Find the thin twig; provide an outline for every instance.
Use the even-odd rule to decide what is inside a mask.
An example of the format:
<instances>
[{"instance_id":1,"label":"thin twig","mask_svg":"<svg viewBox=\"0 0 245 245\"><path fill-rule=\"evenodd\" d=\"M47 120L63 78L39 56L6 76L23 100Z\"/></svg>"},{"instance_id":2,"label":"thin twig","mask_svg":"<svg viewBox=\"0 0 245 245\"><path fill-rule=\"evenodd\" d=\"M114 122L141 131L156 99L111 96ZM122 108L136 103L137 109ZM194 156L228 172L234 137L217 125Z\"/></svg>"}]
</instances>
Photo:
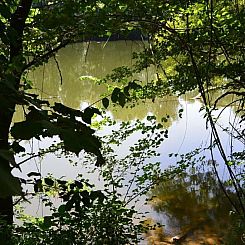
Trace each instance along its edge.
<instances>
[{"instance_id":1,"label":"thin twig","mask_svg":"<svg viewBox=\"0 0 245 245\"><path fill-rule=\"evenodd\" d=\"M57 59L56 58L55 53L53 57L54 59L59 73L60 79L60 83L62 86L63 82L63 79L61 70Z\"/></svg>"},{"instance_id":2,"label":"thin twig","mask_svg":"<svg viewBox=\"0 0 245 245\"><path fill-rule=\"evenodd\" d=\"M42 55L39 56L34 58L22 68L22 71L26 71L25 70L30 68L30 67L34 66L39 63L44 61L45 59L49 58L58 51L62 48L68 45L71 42L68 40L65 41L60 43L57 47L53 48Z\"/></svg>"}]
</instances>

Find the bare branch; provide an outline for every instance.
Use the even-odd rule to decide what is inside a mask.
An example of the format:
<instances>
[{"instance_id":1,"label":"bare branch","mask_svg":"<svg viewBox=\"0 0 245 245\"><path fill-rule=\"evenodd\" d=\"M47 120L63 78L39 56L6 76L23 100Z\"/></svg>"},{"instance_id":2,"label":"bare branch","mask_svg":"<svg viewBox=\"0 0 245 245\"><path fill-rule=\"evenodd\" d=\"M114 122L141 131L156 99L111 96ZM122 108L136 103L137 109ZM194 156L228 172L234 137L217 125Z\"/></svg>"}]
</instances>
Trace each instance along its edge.
<instances>
[{"instance_id":1,"label":"bare branch","mask_svg":"<svg viewBox=\"0 0 245 245\"><path fill-rule=\"evenodd\" d=\"M51 57L52 56L62 48L69 44L71 42L67 40L68 41L65 41L61 43L56 47L51 49L42 55L41 55L37 57L33 58L33 60L28 63L24 66L22 70L23 72L31 67L36 65L40 63L41 63L45 62L43 61Z\"/></svg>"},{"instance_id":2,"label":"bare branch","mask_svg":"<svg viewBox=\"0 0 245 245\"><path fill-rule=\"evenodd\" d=\"M56 58L55 53L53 57L54 58L59 74L60 78L60 82L62 86L63 80L62 73L57 59Z\"/></svg>"}]
</instances>

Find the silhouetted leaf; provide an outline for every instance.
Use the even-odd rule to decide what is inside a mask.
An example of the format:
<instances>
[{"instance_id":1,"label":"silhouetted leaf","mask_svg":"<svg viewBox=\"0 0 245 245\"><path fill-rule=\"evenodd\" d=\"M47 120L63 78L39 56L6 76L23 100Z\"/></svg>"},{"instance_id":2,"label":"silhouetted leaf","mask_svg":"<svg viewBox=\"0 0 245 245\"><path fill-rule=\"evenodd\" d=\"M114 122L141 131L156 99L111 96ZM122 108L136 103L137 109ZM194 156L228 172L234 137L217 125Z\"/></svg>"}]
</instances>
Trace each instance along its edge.
<instances>
[{"instance_id":1,"label":"silhouetted leaf","mask_svg":"<svg viewBox=\"0 0 245 245\"><path fill-rule=\"evenodd\" d=\"M85 109L83 114L82 117L83 121L89 124L91 124L91 120L95 113L96 114L101 115L100 111L96 108L92 107L89 107Z\"/></svg>"},{"instance_id":2,"label":"silhouetted leaf","mask_svg":"<svg viewBox=\"0 0 245 245\"><path fill-rule=\"evenodd\" d=\"M68 202L67 200L66 206L66 210L69 211L72 209L74 202L70 200Z\"/></svg>"},{"instance_id":3,"label":"silhouetted leaf","mask_svg":"<svg viewBox=\"0 0 245 245\"><path fill-rule=\"evenodd\" d=\"M109 99L107 98L103 98L102 101L103 106L107 109L109 105Z\"/></svg>"},{"instance_id":4,"label":"silhouetted leaf","mask_svg":"<svg viewBox=\"0 0 245 245\"><path fill-rule=\"evenodd\" d=\"M23 121L25 122L21 122L15 123L11 129L11 134L15 139L28 140L29 140L34 137L39 138L41 134L42 136L43 130L43 128L40 122L31 122Z\"/></svg>"},{"instance_id":5,"label":"silhouetted leaf","mask_svg":"<svg viewBox=\"0 0 245 245\"><path fill-rule=\"evenodd\" d=\"M129 88L135 90L143 88L142 87L142 86L138 84L134 81L130 82L129 82L128 86Z\"/></svg>"},{"instance_id":6,"label":"silhouetted leaf","mask_svg":"<svg viewBox=\"0 0 245 245\"><path fill-rule=\"evenodd\" d=\"M0 150L0 157L8 161L12 166L17 167L17 165L15 161L14 154L15 153L9 150L1 149Z\"/></svg>"},{"instance_id":7,"label":"silhouetted leaf","mask_svg":"<svg viewBox=\"0 0 245 245\"><path fill-rule=\"evenodd\" d=\"M66 211L66 205L62 204L64 205L60 205L58 209L59 214L63 215Z\"/></svg>"},{"instance_id":8,"label":"silhouetted leaf","mask_svg":"<svg viewBox=\"0 0 245 245\"><path fill-rule=\"evenodd\" d=\"M25 152L25 148L21 146L18 142L14 141L11 146L11 147L15 153Z\"/></svg>"},{"instance_id":9,"label":"silhouetted leaf","mask_svg":"<svg viewBox=\"0 0 245 245\"><path fill-rule=\"evenodd\" d=\"M43 190L42 180L40 179L36 180L36 182L34 184L34 191L37 192L42 192Z\"/></svg>"},{"instance_id":10,"label":"silhouetted leaf","mask_svg":"<svg viewBox=\"0 0 245 245\"><path fill-rule=\"evenodd\" d=\"M129 97L130 96L129 92L130 86L126 86L125 88L124 86L124 94Z\"/></svg>"},{"instance_id":11,"label":"silhouetted leaf","mask_svg":"<svg viewBox=\"0 0 245 245\"><path fill-rule=\"evenodd\" d=\"M44 178L45 185L46 184L50 186L53 186L54 184L54 180L53 180L49 178Z\"/></svg>"},{"instance_id":12,"label":"silhouetted leaf","mask_svg":"<svg viewBox=\"0 0 245 245\"><path fill-rule=\"evenodd\" d=\"M45 229L49 229L52 225L52 216L44 216L44 220L42 228Z\"/></svg>"},{"instance_id":13,"label":"silhouetted leaf","mask_svg":"<svg viewBox=\"0 0 245 245\"><path fill-rule=\"evenodd\" d=\"M0 2L0 13L4 18L9 19L11 16L11 12L9 7L10 6L3 2Z\"/></svg>"},{"instance_id":14,"label":"silhouetted leaf","mask_svg":"<svg viewBox=\"0 0 245 245\"><path fill-rule=\"evenodd\" d=\"M30 107L29 108L30 112L28 113L26 117L26 121L35 121L48 120L48 111L44 110L38 110L32 106Z\"/></svg>"},{"instance_id":15,"label":"silhouetted leaf","mask_svg":"<svg viewBox=\"0 0 245 245\"><path fill-rule=\"evenodd\" d=\"M124 106L126 103L126 98L124 94L125 93L120 92L119 94L118 101L121 107L125 107Z\"/></svg>"},{"instance_id":16,"label":"silhouetted leaf","mask_svg":"<svg viewBox=\"0 0 245 245\"><path fill-rule=\"evenodd\" d=\"M103 202L104 198L105 200L105 195L101 192L103 191L98 190L96 191L92 191L90 194L90 199L93 200L97 199L101 202Z\"/></svg>"},{"instance_id":17,"label":"silhouetted leaf","mask_svg":"<svg viewBox=\"0 0 245 245\"><path fill-rule=\"evenodd\" d=\"M83 113L79 110L76 110L72 108L66 106L60 103L55 103L55 105L51 108L55 109L53 110L63 115L74 117L82 117Z\"/></svg>"},{"instance_id":18,"label":"silhouetted leaf","mask_svg":"<svg viewBox=\"0 0 245 245\"><path fill-rule=\"evenodd\" d=\"M95 166L100 167L104 165L105 164L105 160L101 154L100 153L97 157L97 162L96 160Z\"/></svg>"},{"instance_id":19,"label":"silhouetted leaf","mask_svg":"<svg viewBox=\"0 0 245 245\"><path fill-rule=\"evenodd\" d=\"M40 177L42 175L38 172L30 172L26 175L29 177L33 176L37 176Z\"/></svg>"},{"instance_id":20,"label":"silhouetted leaf","mask_svg":"<svg viewBox=\"0 0 245 245\"><path fill-rule=\"evenodd\" d=\"M82 201L85 206L88 207L91 205L90 197L89 192L85 190L86 191L84 191L80 193L82 197Z\"/></svg>"},{"instance_id":21,"label":"silhouetted leaf","mask_svg":"<svg viewBox=\"0 0 245 245\"><path fill-rule=\"evenodd\" d=\"M78 188L83 189L84 184L82 182L75 180L75 184Z\"/></svg>"},{"instance_id":22,"label":"silhouetted leaf","mask_svg":"<svg viewBox=\"0 0 245 245\"><path fill-rule=\"evenodd\" d=\"M115 103L117 102L119 97L120 89L116 87L113 91L111 97L112 102Z\"/></svg>"},{"instance_id":23,"label":"silhouetted leaf","mask_svg":"<svg viewBox=\"0 0 245 245\"><path fill-rule=\"evenodd\" d=\"M10 172L1 166L0 167L0 197L3 198L10 196L18 196L22 194L22 190L20 182L18 178L13 176Z\"/></svg>"}]
</instances>

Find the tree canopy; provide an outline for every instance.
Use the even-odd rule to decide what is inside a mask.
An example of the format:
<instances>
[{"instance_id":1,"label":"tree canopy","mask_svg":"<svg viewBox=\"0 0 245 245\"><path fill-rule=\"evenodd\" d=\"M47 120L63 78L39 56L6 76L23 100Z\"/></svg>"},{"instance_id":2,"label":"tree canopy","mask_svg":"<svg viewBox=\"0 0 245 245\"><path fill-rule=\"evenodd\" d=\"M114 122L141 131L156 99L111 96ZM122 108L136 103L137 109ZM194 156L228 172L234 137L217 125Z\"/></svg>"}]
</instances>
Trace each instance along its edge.
<instances>
[{"instance_id":1,"label":"tree canopy","mask_svg":"<svg viewBox=\"0 0 245 245\"><path fill-rule=\"evenodd\" d=\"M0 4L0 167L0 215L11 225L13 218L13 206L12 195L22 195L20 180L11 174L12 168L22 168L15 160L14 155L25 150L21 145L20 141L35 138L59 136L62 142L63 151L78 154L83 150L96 156L95 166L101 166L105 163L101 142L95 135L95 131L90 126L92 116L101 114L100 109L90 106L83 111L68 107L60 103L51 104L47 101L41 99L30 91L32 85L27 76L29 71L45 63L51 58L55 59L62 83L62 72L59 68L59 64L55 57L56 52L67 45L76 42L87 41L95 37L106 37L109 41L111 35L115 33L126 35L133 30L139 30L148 41L143 52L134 54L135 63L133 67L121 67L116 69L101 82L113 81L114 87L108 95L101 100L105 110L112 102L124 107L127 102L149 97L154 103L155 98L170 94L180 95L197 89L203 101L206 118L212 130L211 155L214 147L218 148L224 164L229 174L232 185L236 192L237 202L232 201L226 188L222 185L225 195L231 202L235 211L239 214L244 216L245 212L244 203L244 190L243 186L244 176L237 176L234 170L237 161L244 161L244 152L233 153L227 157L217 131L216 121L212 114L220 100L228 95L232 95L234 99L226 107L234 104L238 105L237 113L241 119L239 123L240 128L233 125L232 136L244 143L244 130L242 126L244 122L244 89L245 85L244 64L244 34L245 22L244 13L245 9L243 1L230 1L226 0L210 1L199 0L177 1L170 0L165 2L153 0L138 1L124 0L115 1L101 0L84 1L78 0L49 1L39 0L3 0ZM151 66L156 66L156 79L147 82L132 78L134 73L138 73ZM12 120L16 105L21 105L24 109L25 117L24 121L12 124ZM223 94L217 98L214 102L210 100L209 92L214 88L219 88Z\"/></svg>"}]
</instances>

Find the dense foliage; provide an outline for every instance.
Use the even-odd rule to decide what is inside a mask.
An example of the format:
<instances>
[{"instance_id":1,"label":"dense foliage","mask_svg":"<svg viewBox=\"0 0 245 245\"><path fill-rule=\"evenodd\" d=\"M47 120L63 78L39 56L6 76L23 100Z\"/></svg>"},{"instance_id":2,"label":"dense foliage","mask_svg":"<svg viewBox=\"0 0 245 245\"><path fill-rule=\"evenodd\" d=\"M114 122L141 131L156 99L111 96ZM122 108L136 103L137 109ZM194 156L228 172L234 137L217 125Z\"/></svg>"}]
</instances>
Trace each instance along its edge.
<instances>
[{"instance_id":1,"label":"dense foliage","mask_svg":"<svg viewBox=\"0 0 245 245\"><path fill-rule=\"evenodd\" d=\"M141 92L137 93L136 97L141 98L150 98L154 101L156 97L163 96L169 93L174 93L180 95L198 88L203 104L203 109L208 124L212 131L210 150L212 161L214 148L218 148L224 164L229 174L231 182L236 191L239 204L232 203L234 208L238 213L244 215L245 211L244 204L244 192L243 188L244 176L244 172L238 177L235 172L235 166L238 164L244 164L243 152L233 153L231 148L230 154L225 151L217 130L218 120L214 115L218 105L221 100L228 96L233 96L230 102L225 105L221 113L229 106L234 106L237 115L241 119L236 126L233 123L230 130L226 131L232 135L232 139L236 139L244 143L244 73L244 40L243 36L244 28L244 7L243 2L213 1L208 2L204 1L170 2L163 4L157 4L158 8L150 7L148 1L143 4L147 6L146 15L137 18L140 28L148 31L150 44L141 54L135 54L135 65L131 70L119 69L115 70L114 74L108 76L108 80L115 81L114 76L120 71L124 78L130 78L130 73L140 72L144 69L153 65L157 67L156 79L151 81L133 81L142 85ZM128 84L124 89L115 88L111 98L113 102L117 102L122 105L124 101L132 99L128 96ZM222 91L222 95L212 99L211 92L215 89ZM239 161L236 161L235 155L239 155ZM230 195L226 193L228 200ZM118 95L116 100L115 92Z\"/></svg>"},{"instance_id":2,"label":"dense foliage","mask_svg":"<svg viewBox=\"0 0 245 245\"><path fill-rule=\"evenodd\" d=\"M37 231L41 243L47 243L45 236L50 235L50 241L55 242L68 232L74 243L88 243L86 235L90 234L95 240L90 240L91 244L115 244L111 239L117 238L116 245L131 242L137 242L137 234L143 228L132 223L134 212L125 206L137 197L144 194L155 184L163 180L159 168L159 163L143 164L148 157L156 157L158 153L151 149L157 147L168 134L161 124L143 125L139 122L132 126L126 123L122 126L123 132L99 139L91 127L91 118L102 113L98 109L91 106L82 111L58 103L52 104L39 98L31 92L32 82L27 79L28 72L43 64L53 57L57 65L62 83L62 72L55 57L56 52L70 43L103 36L108 38L115 33L126 35L133 30L140 30L143 36L148 38L148 43L142 53L134 54L135 63L132 68L122 67L115 70L101 82L112 82L111 91L101 101L106 109L112 102L123 107L129 102L140 99L150 99L154 102L155 98L170 94L183 94L196 89L200 92L207 123L211 127L212 133L209 150L213 170L225 196L231 204L234 212L240 217L245 216L244 191L244 169L237 174L236 167L244 165L244 151L226 153L217 130L217 120L213 113L222 99L232 94L233 98L224 108L233 105L240 120L237 125L231 125L231 129L226 131L235 139L244 144L244 69L244 1L213 0L209 1L199 0L161 2L153 0L137 1L126 0L114 1L103 0L83 1L77 0L49 1L27 0L5 0L0 3L0 158L0 214L5 222L11 225L13 221L13 196L24 196L20 180L12 175L11 171L15 168L21 169L21 164L37 156L43 156L47 151L37 153L19 163L15 163L15 155L26 150L21 144L22 140L39 139L47 137L59 136L61 141L59 147L47 150L53 152L60 149L65 155L69 152L79 154L82 150L93 155L88 163L101 167L102 176L108 183L109 194L96 190L84 190L82 182L60 183L59 187L67 192L60 195L62 199L66 196L65 204L54 210L52 215L25 227L31 234L23 237L24 241L32 243ZM149 134L129 149L129 155L119 160L110 145L118 145L131 133L138 130L144 134L148 131L160 130L152 139ZM221 182L215 163L213 152L217 148L229 175L228 187ZM157 70L155 79L151 81L142 81L132 78L133 74L138 73L151 66L155 66ZM22 105L26 120L12 124L12 120L16 105ZM120 188L128 170L133 170L125 197L121 198ZM189 161L172 171L164 173L172 176L186 170ZM213 101L210 98L211 90L217 88L223 93ZM95 223L89 228L87 216L93 220L99 214L101 223ZM41 177L34 185L36 193L41 191ZM46 179L46 184L52 187L55 181ZM230 193L230 185L235 190L236 196ZM38 175L38 173L31 173L29 177ZM2 237L10 237L1 233ZM113 227L108 226L108 221ZM21 180L23 184L27 181Z\"/></svg>"},{"instance_id":3,"label":"dense foliage","mask_svg":"<svg viewBox=\"0 0 245 245\"><path fill-rule=\"evenodd\" d=\"M54 188L63 202L57 209L50 199L50 194L46 196L43 200L46 206L51 206L52 214L44 217L31 219L22 215L22 219L25 221L22 227L17 227L14 231L10 244L86 244L136 244L139 240L139 235L144 229L142 225L138 224L133 224L133 216L136 212L132 209L126 208L123 202L118 198L116 193L108 190L104 191L93 190L92 186L80 177L71 183L63 180L54 180L51 178L45 178L42 188L46 185L46 193Z\"/></svg>"}]
</instances>

